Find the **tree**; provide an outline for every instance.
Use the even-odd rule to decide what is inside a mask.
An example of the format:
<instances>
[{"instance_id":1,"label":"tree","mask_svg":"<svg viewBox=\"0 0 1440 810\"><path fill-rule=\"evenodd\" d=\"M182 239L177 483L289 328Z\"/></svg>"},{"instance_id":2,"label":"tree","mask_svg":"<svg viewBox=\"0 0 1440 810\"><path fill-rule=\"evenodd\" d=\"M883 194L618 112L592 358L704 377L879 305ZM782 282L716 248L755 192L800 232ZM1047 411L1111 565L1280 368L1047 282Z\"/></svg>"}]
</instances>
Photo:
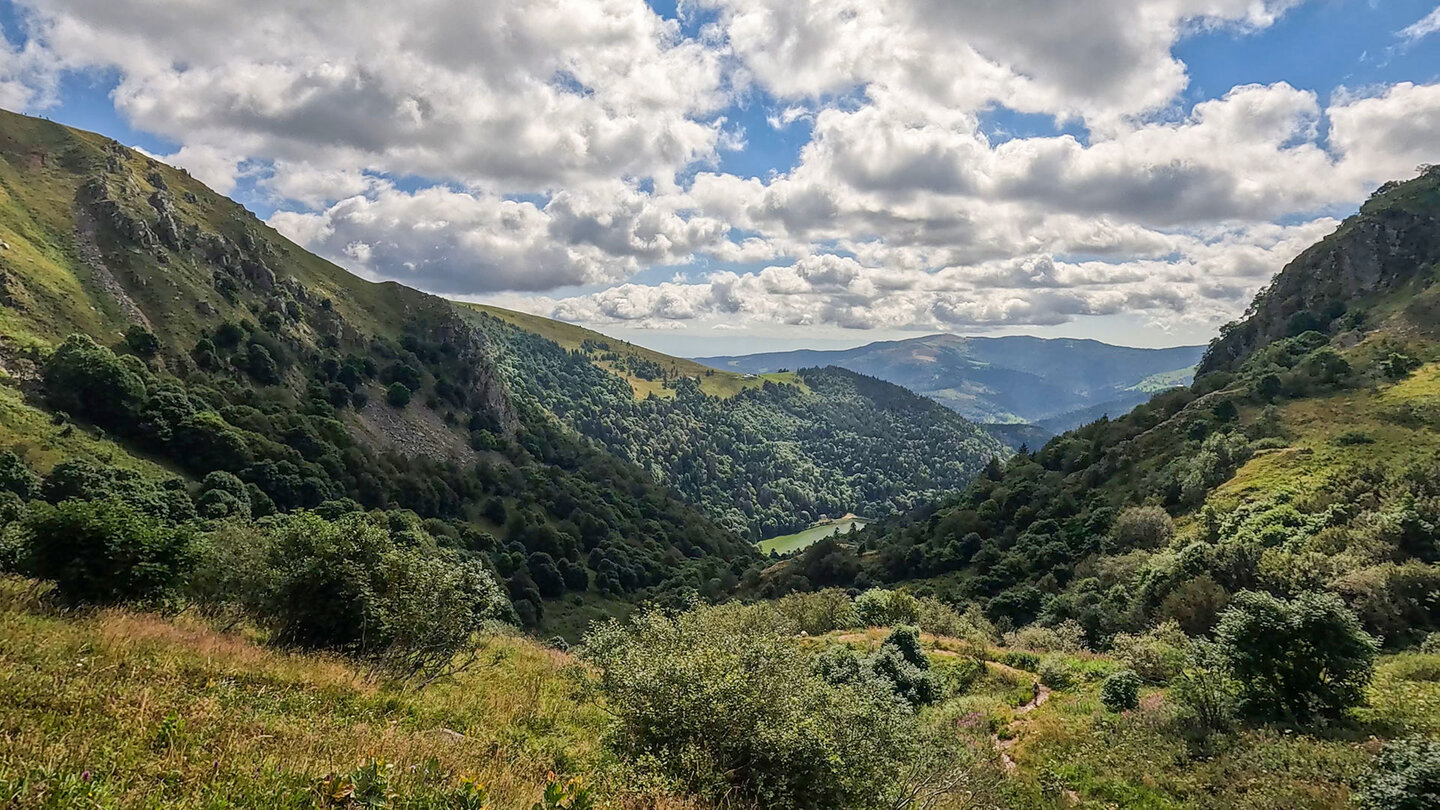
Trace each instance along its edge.
<instances>
[{"instance_id":1,"label":"tree","mask_svg":"<svg viewBox=\"0 0 1440 810\"><path fill-rule=\"evenodd\" d=\"M382 524L365 514L350 513L330 522L312 513L298 513L278 522L267 540L270 550L268 562L276 582L263 608L282 642L343 651L383 660L406 675L447 663L484 621L510 615L509 606L494 579L476 563L435 549L432 537L422 536L418 545L398 545Z\"/></svg>"},{"instance_id":2,"label":"tree","mask_svg":"<svg viewBox=\"0 0 1440 810\"><path fill-rule=\"evenodd\" d=\"M411 397L411 390L399 381L391 384L388 388L386 394L387 402L394 408L401 409L405 407L409 404Z\"/></svg>"},{"instance_id":3,"label":"tree","mask_svg":"<svg viewBox=\"0 0 1440 810\"><path fill-rule=\"evenodd\" d=\"M125 348L137 356L146 359L152 358L159 352L160 346L158 338L151 332L139 324L131 326L126 332L124 340Z\"/></svg>"},{"instance_id":4,"label":"tree","mask_svg":"<svg viewBox=\"0 0 1440 810\"><path fill-rule=\"evenodd\" d=\"M247 346L246 370L256 381L264 385L275 385L281 381L278 365L271 353L265 346L257 342L252 342Z\"/></svg>"},{"instance_id":5,"label":"tree","mask_svg":"<svg viewBox=\"0 0 1440 810\"><path fill-rule=\"evenodd\" d=\"M56 505L35 503L23 523L30 536L29 557L34 574L54 581L62 596L76 603L103 604L163 598L180 583L189 566L189 533L165 526L115 497L98 500L69 500Z\"/></svg>"},{"instance_id":6,"label":"tree","mask_svg":"<svg viewBox=\"0 0 1440 810\"><path fill-rule=\"evenodd\" d=\"M56 350L44 366L44 381L48 400L55 409L67 412L109 429L127 432L136 423L147 392L147 383L142 364L130 357L133 368L108 349L97 344L87 336L71 334Z\"/></svg>"},{"instance_id":7,"label":"tree","mask_svg":"<svg viewBox=\"0 0 1440 810\"><path fill-rule=\"evenodd\" d=\"M600 686L616 724L609 739L621 755L655 769L687 790L716 801L771 808L856 808L894 805L893 798L901 789L905 766L918 755L919 726L911 709L868 680L833 683L821 675L803 648L773 631L746 626L746 606L703 607L678 615L646 610L627 627L611 621L586 636L585 652L597 666Z\"/></svg>"},{"instance_id":8,"label":"tree","mask_svg":"<svg viewBox=\"0 0 1440 810\"><path fill-rule=\"evenodd\" d=\"M1217 649L1238 686L1241 711L1252 717L1306 721L1319 717L1333 717L1360 702L1372 673L1378 641L1363 631L1357 618L1334 594L1305 593L1290 601L1264 593L1247 591L1238 593L1216 627Z\"/></svg>"},{"instance_id":9,"label":"tree","mask_svg":"<svg viewBox=\"0 0 1440 810\"><path fill-rule=\"evenodd\" d=\"M0 451L0 490L13 493L23 500L29 500L38 494L40 487L40 480L13 451Z\"/></svg>"}]
</instances>

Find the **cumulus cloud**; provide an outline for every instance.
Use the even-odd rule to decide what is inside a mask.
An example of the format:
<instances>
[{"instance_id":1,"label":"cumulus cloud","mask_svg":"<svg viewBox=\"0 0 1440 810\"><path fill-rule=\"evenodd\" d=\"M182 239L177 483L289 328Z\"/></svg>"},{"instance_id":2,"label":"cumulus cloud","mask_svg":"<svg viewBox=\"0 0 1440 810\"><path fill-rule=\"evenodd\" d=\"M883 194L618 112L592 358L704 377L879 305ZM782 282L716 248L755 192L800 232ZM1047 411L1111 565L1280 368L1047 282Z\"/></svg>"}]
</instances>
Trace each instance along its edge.
<instances>
[{"instance_id":1,"label":"cumulus cloud","mask_svg":"<svg viewBox=\"0 0 1440 810\"><path fill-rule=\"evenodd\" d=\"M1016 0L1004 3L959 3L948 0L898 0L879 4L860 0L698 0L721 13L733 48L759 82L781 97L816 97L878 87L952 108L978 109L995 100L1025 111L1112 116L1141 112L1168 104L1188 84L1184 66L1171 53L1173 45L1187 29L1227 25L1251 28L1266 27L1297 0L1072 0L1060 4L1046 0Z\"/></svg>"},{"instance_id":2,"label":"cumulus cloud","mask_svg":"<svg viewBox=\"0 0 1440 810\"><path fill-rule=\"evenodd\" d=\"M65 65L119 71L115 105L137 127L184 142L244 149L249 153L332 169L365 169L537 190L580 180L671 171L714 153L720 127L710 119L724 98L720 53L679 35L676 24L656 16L641 0L542 0L532 3L477 4L463 0L416 0L399 12L393 3L374 0L340 3L279 0L197 0L181 4L158 4L144 0L30 0L35 12L34 35Z\"/></svg>"},{"instance_id":3,"label":"cumulus cloud","mask_svg":"<svg viewBox=\"0 0 1440 810\"><path fill-rule=\"evenodd\" d=\"M686 216L621 183L557 194L545 205L488 194L433 187L407 192L376 182L373 191L343 199L316 213L278 211L269 223L300 244L370 276L391 278L442 294L459 295L501 290L543 291L558 287L618 281L638 271L644 264L677 262L722 238L727 228L708 218Z\"/></svg>"},{"instance_id":4,"label":"cumulus cloud","mask_svg":"<svg viewBox=\"0 0 1440 810\"><path fill-rule=\"evenodd\" d=\"M27 7L25 44L12 36L0 50L0 104L34 108L52 99L62 71L99 71L115 80L113 103L133 126L179 144L166 158L225 193L249 176L255 194L280 208L270 222L298 242L370 278L390 278L450 296L527 294L509 301L565 319L664 328L708 324L955 330L1050 325L1097 314L1212 325L1234 316L1271 274L1380 183L1440 159L1440 84L1396 84L1327 94L1283 83L1240 85L1197 100L1174 46L1194 33L1223 28L1239 36L1269 27L1300 0L1019 0L1005 3L935 0L688 0L679 7L691 24L663 18L641 0L540 0L527 4L416 0L401 13L383 0L309 1L16 0ZM724 171L726 154L797 133L810 134L793 161L752 177ZM1036 113L1070 134L998 136L996 118ZM688 265L686 274L664 284L640 283L637 272ZM1396 34L1410 43L1437 31L1433 14Z\"/></svg>"}]
</instances>

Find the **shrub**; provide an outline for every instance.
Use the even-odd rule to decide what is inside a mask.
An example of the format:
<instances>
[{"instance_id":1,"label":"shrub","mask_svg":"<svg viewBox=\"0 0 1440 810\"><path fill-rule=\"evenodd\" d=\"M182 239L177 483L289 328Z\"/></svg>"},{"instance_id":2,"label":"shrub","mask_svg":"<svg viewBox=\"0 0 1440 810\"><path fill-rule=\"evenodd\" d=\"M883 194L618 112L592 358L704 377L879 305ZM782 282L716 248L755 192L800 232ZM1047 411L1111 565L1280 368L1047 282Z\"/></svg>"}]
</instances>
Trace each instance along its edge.
<instances>
[{"instance_id":1,"label":"shrub","mask_svg":"<svg viewBox=\"0 0 1440 810\"><path fill-rule=\"evenodd\" d=\"M1175 622L1187 635L1196 636L1207 634L1211 631L1229 600L1229 594L1207 574L1202 574L1175 587L1164 599L1158 611L1158 618Z\"/></svg>"},{"instance_id":2,"label":"shrub","mask_svg":"<svg viewBox=\"0 0 1440 810\"><path fill-rule=\"evenodd\" d=\"M1248 716L1306 721L1318 716L1335 716L1361 701L1372 672L1378 642L1362 630L1356 616L1333 594L1307 593L1288 601L1263 593L1246 591L1238 594L1222 617L1216 632L1219 651L1239 687L1240 709Z\"/></svg>"},{"instance_id":3,"label":"shrub","mask_svg":"<svg viewBox=\"0 0 1440 810\"><path fill-rule=\"evenodd\" d=\"M38 495L40 488L40 480L13 451L2 451L0 455L0 491L7 491L13 493L23 500L30 500Z\"/></svg>"},{"instance_id":4,"label":"shrub","mask_svg":"<svg viewBox=\"0 0 1440 810\"><path fill-rule=\"evenodd\" d=\"M159 352L160 346L158 338L148 330L137 324L128 328L124 337L124 345L126 349L137 356L147 359L152 358Z\"/></svg>"},{"instance_id":5,"label":"shrub","mask_svg":"<svg viewBox=\"0 0 1440 810\"><path fill-rule=\"evenodd\" d=\"M615 719L609 741L620 755L712 801L775 808L858 808L890 803L899 790L905 764L917 755L918 726L911 710L893 696L866 683L832 682L819 675L802 649L777 633L736 632L733 606L699 608L677 616L650 611L639 614L627 627L613 621L593 631L586 639L585 653L599 670L599 686Z\"/></svg>"},{"instance_id":6,"label":"shrub","mask_svg":"<svg viewBox=\"0 0 1440 810\"><path fill-rule=\"evenodd\" d=\"M1034 672L1038 672L1041 662L1040 656L1032 652L1016 650L1007 650L998 657L999 662L1013 668Z\"/></svg>"},{"instance_id":7,"label":"shrub","mask_svg":"<svg viewBox=\"0 0 1440 810\"><path fill-rule=\"evenodd\" d=\"M791 626L793 633L804 632L813 635L817 635L840 629L849 629L859 626L859 618L850 598L842 589L826 589L817 592L789 594L772 603L774 608Z\"/></svg>"},{"instance_id":8,"label":"shrub","mask_svg":"<svg viewBox=\"0 0 1440 810\"><path fill-rule=\"evenodd\" d=\"M189 566L189 533L165 526L121 500L109 498L98 500L67 500L57 505L35 502L24 521L29 536L28 561L35 576L55 581L58 591L68 600L79 603L102 604L165 598L180 583Z\"/></svg>"},{"instance_id":9,"label":"shrub","mask_svg":"<svg viewBox=\"0 0 1440 810\"><path fill-rule=\"evenodd\" d=\"M1185 665L1171 681L1170 697L1177 705L1177 721L1182 733L1193 747L1206 748L1211 737L1232 728L1237 715L1237 686L1226 670L1222 656L1214 643L1201 640L1192 643Z\"/></svg>"},{"instance_id":10,"label":"shrub","mask_svg":"<svg viewBox=\"0 0 1440 810\"><path fill-rule=\"evenodd\" d=\"M995 634L993 627L972 603L962 615L951 605L932 596L923 596L916 599L917 615L916 624L924 631L932 634L960 638L979 643L986 643L992 640Z\"/></svg>"},{"instance_id":11,"label":"shrub","mask_svg":"<svg viewBox=\"0 0 1440 810\"><path fill-rule=\"evenodd\" d=\"M1168 545L1174 534L1173 522L1170 516L1163 508L1156 506L1146 506L1127 509L1118 516L1112 529L1112 535L1119 549L1127 551L1139 548L1152 549Z\"/></svg>"},{"instance_id":12,"label":"shrub","mask_svg":"<svg viewBox=\"0 0 1440 810\"><path fill-rule=\"evenodd\" d=\"M1140 676L1133 670L1125 669L1111 674L1101 683L1100 696L1102 703L1110 710L1116 712L1136 709L1139 705L1139 688L1141 681Z\"/></svg>"},{"instance_id":13,"label":"shrub","mask_svg":"<svg viewBox=\"0 0 1440 810\"><path fill-rule=\"evenodd\" d=\"M403 408L407 406L411 399L411 390L401 383L397 382L390 385L386 391L386 400L392 407L399 408Z\"/></svg>"},{"instance_id":14,"label":"shrub","mask_svg":"<svg viewBox=\"0 0 1440 810\"><path fill-rule=\"evenodd\" d=\"M1417 736L1386 742L1370 772L1357 787L1355 797L1358 805L1367 810L1423 810L1440 806L1440 741Z\"/></svg>"},{"instance_id":15,"label":"shrub","mask_svg":"<svg viewBox=\"0 0 1440 810\"><path fill-rule=\"evenodd\" d=\"M350 513L331 523L312 513L297 513L278 522L269 541L269 565L276 580L263 608L281 642L343 651L378 659L405 676L447 664L485 621L509 615L509 605L493 577L477 563L437 549L427 537L414 546L394 543L386 529L367 515Z\"/></svg>"},{"instance_id":16,"label":"shrub","mask_svg":"<svg viewBox=\"0 0 1440 810\"><path fill-rule=\"evenodd\" d=\"M1189 640L1176 622L1168 621L1139 634L1119 633L1112 641L1111 653L1134 671L1147 683L1163 684L1179 673L1184 666Z\"/></svg>"},{"instance_id":17,"label":"shrub","mask_svg":"<svg viewBox=\"0 0 1440 810\"><path fill-rule=\"evenodd\" d=\"M1054 627L1032 624L1005 635L1005 647L1016 647L1039 652L1079 652L1085 649L1085 629L1072 618Z\"/></svg>"},{"instance_id":18,"label":"shrub","mask_svg":"<svg viewBox=\"0 0 1440 810\"><path fill-rule=\"evenodd\" d=\"M870 673L886 682L891 690L913 706L931 703L939 698L938 684L929 674L929 662L921 648L918 628L911 626L899 626L894 629L867 663Z\"/></svg>"},{"instance_id":19,"label":"shrub","mask_svg":"<svg viewBox=\"0 0 1440 810\"><path fill-rule=\"evenodd\" d=\"M80 417L111 430L126 431L137 423L141 406L146 397L147 380L142 365L134 358L129 358L129 364L88 337L72 334L56 350L45 364L43 374L47 398L52 407Z\"/></svg>"},{"instance_id":20,"label":"shrub","mask_svg":"<svg viewBox=\"0 0 1440 810\"><path fill-rule=\"evenodd\" d=\"M1073 688L1078 678L1078 674L1073 664L1065 655L1047 655L1040 662L1038 673L1041 683L1055 690L1067 690Z\"/></svg>"},{"instance_id":21,"label":"shrub","mask_svg":"<svg viewBox=\"0 0 1440 810\"><path fill-rule=\"evenodd\" d=\"M854 608L862 625L873 627L901 624L915 624L919 617L919 605L914 597L902 591L894 591L883 589L870 589L855 599Z\"/></svg>"}]
</instances>

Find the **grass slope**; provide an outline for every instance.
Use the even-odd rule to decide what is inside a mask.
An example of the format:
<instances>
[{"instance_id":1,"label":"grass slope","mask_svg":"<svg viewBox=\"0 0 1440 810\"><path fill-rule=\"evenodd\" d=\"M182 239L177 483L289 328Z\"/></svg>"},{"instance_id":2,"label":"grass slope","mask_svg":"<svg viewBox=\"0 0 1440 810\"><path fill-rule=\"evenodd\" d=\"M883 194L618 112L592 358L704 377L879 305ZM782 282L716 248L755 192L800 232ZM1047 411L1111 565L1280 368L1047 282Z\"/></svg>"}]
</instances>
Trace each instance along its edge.
<instances>
[{"instance_id":1,"label":"grass slope","mask_svg":"<svg viewBox=\"0 0 1440 810\"><path fill-rule=\"evenodd\" d=\"M291 654L259 646L238 634L217 632L194 618L169 619L118 609L62 616L43 606L30 582L0 579L0 806L64 808L292 808L325 806L317 783L329 774L353 774L360 765L377 759L388 764L397 807L461 807L452 798L466 778L486 786L494 808L528 808L541 797L549 773L583 774L619 807L622 787L608 776L614 765L599 745L604 712L578 696L571 657L518 637L493 636L483 639L473 669L419 691L384 688L351 663L327 656Z\"/></svg>"},{"instance_id":2,"label":"grass slope","mask_svg":"<svg viewBox=\"0 0 1440 810\"><path fill-rule=\"evenodd\" d=\"M583 779L601 807L663 810L701 806L638 784L601 744L608 719L604 706L581 685L579 665L568 655L513 636L485 636L472 669L418 691L383 687L343 659L263 648L239 633L217 631L195 617L166 618L130 610L56 613L27 581L0 579L0 806L59 808L301 808L358 805L328 800L321 781L332 775L363 784L365 765L378 761L388 778L386 807L462 807L455 798L467 780L485 785L494 809L530 808L553 773ZM1098 681L1121 665L1109 657L1086 652L1053 654L1076 673L1075 685L1051 691L1031 672L1002 662L1010 651L977 641L925 634L921 640L932 669L947 684L945 700L923 709L927 721L945 724L982 749L967 779L975 794L940 807L1004 806L1018 808L1095 807L1190 808L1348 807L1350 784L1372 761L1380 738L1440 732L1440 656L1408 653L1383 657L1365 705L1344 722L1319 734L1299 735L1275 726L1250 727L1231 736L1207 759L1190 756L1174 732L1170 695L1165 688L1146 687L1138 710L1115 714L1098 702ZM797 641L815 649L838 644L869 652L879 646L888 628L838 631Z\"/></svg>"}]
</instances>

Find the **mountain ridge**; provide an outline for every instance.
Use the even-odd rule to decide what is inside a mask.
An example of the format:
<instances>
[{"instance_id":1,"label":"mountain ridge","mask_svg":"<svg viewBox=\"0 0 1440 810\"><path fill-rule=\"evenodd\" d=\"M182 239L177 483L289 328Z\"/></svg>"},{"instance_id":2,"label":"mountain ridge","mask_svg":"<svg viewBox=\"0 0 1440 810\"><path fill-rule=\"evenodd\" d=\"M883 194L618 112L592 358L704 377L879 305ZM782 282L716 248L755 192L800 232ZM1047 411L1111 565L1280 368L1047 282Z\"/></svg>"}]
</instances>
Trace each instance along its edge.
<instances>
[{"instance_id":1,"label":"mountain ridge","mask_svg":"<svg viewBox=\"0 0 1440 810\"><path fill-rule=\"evenodd\" d=\"M1117 346L1086 338L1044 338L1029 336L973 337L940 333L920 337L878 342L843 350L798 350L745 355L698 357L696 361L719 369L749 373L771 373L783 368L835 365L890 381L933 399L972 420L983 423L1025 423L1054 431L1079 424L1069 413L1099 409L1117 415L1145 400L1153 392L1140 389L1149 380L1168 373L1184 379L1184 371L1199 361L1203 346L1186 346L1155 349Z\"/></svg>"}]
</instances>

